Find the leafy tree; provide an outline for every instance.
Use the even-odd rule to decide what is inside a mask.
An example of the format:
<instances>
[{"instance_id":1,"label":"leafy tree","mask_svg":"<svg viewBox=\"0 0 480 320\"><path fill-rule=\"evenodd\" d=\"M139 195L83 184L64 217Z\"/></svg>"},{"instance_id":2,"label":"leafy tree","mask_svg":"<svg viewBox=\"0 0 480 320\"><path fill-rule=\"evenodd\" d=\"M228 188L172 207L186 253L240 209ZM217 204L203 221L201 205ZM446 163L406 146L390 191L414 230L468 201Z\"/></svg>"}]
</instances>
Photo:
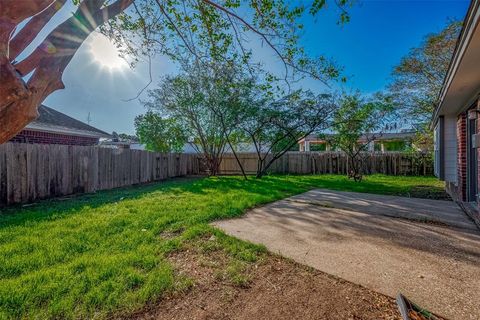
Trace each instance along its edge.
<instances>
[{"instance_id":1,"label":"leafy tree","mask_svg":"<svg viewBox=\"0 0 480 320\"><path fill-rule=\"evenodd\" d=\"M1 0L0 5L0 72L2 79L0 85L0 143L7 141L38 116L37 109L41 102L53 92L63 88L62 74L81 45L91 32L98 28L116 42L124 54L134 57L132 64L141 59L150 60L158 52L175 59L183 53L188 53L204 61L224 61L241 58L251 71L255 70L251 63L252 51L245 39L253 35L272 50L285 66L285 73L280 76L286 79L296 74L305 75L325 81L339 77L339 69L328 59L322 56L312 59L298 43L303 27L301 21L307 15L315 16L327 4L327 0L313 0L310 7L284 0L241 1L237 0L200 0L196 1L182 0L169 1L157 0L72 0L78 8L71 17L57 26L31 54L21 61L16 61L23 50L31 43L67 0ZM341 9L340 22L349 21L346 9L351 4L350 0L331 1ZM24 21L28 21L18 33L13 31ZM25 76L32 74L24 84Z\"/></svg>"},{"instance_id":2,"label":"leafy tree","mask_svg":"<svg viewBox=\"0 0 480 320\"><path fill-rule=\"evenodd\" d=\"M149 110L146 114L137 116L134 123L135 125L136 133L142 144L145 144L147 150L161 152L181 152L187 140L187 139L184 133L184 129L175 119L169 118L162 118L159 114Z\"/></svg>"},{"instance_id":3,"label":"leafy tree","mask_svg":"<svg viewBox=\"0 0 480 320\"><path fill-rule=\"evenodd\" d=\"M230 63L219 68L212 68L216 71L212 73L199 72L199 74L208 76L202 79L204 84L211 83L213 87L206 88L210 97L206 107L216 116L214 120L218 121L218 127L221 128L230 152L232 152L243 175L246 180L248 179L242 163L237 154L237 148L247 142L244 132L238 129L248 115L248 112L257 105L258 98L269 94L262 91L266 87L258 84L255 76L247 74L243 68L238 64ZM261 69L256 71L261 74Z\"/></svg>"},{"instance_id":4,"label":"leafy tree","mask_svg":"<svg viewBox=\"0 0 480 320\"><path fill-rule=\"evenodd\" d=\"M121 141L126 142L134 142L138 141L138 138L136 136L130 135L124 133L120 133L120 134L114 131L113 131L111 135L112 135L113 141L117 142Z\"/></svg>"},{"instance_id":5,"label":"leafy tree","mask_svg":"<svg viewBox=\"0 0 480 320\"><path fill-rule=\"evenodd\" d=\"M437 101L445 76L446 75L462 24L458 21L450 21L441 32L427 35L422 43L417 47L410 50L409 54L402 58L400 62L394 69L392 75L392 82L389 87L389 91L397 108L403 113L404 119L408 122L414 122L419 132L416 143L426 148L433 143L433 136L428 126L430 119L438 101Z\"/></svg>"},{"instance_id":6,"label":"leafy tree","mask_svg":"<svg viewBox=\"0 0 480 320\"><path fill-rule=\"evenodd\" d=\"M285 67L281 77L285 79L297 75L305 75L325 81L339 77L339 68L329 59L323 56L313 58L306 54L299 41L304 29L302 20L308 17L315 17L319 11L327 6L327 0L313 0L310 5L283 0L267 0L257 1L225 0L216 1L208 0L193 1L183 0L174 1L144 0L134 2L134 9L102 27L102 31L117 41L125 53L138 59L160 53L176 60L187 53L203 62L224 61L238 58L254 72L255 66L250 65L253 51L249 42L256 39L271 49ZM347 9L353 4L352 0L330 1L340 9L339 23L344 23L349 21Z\"/></svg>"},{"instance_id":7,"label":"leafy tree","mask_svg":"<svg viewBox=\"0 0 480 320\"><path fill-rule=\"evenodd\" d=\"M273 163L298 143L299 140L317 130L323 130L330 126L331 122L331 117L335 108L334 101L330 95L315 95L309 91L303 91L299 90L276 101L271 101L268 97L260 98L256 102L249 105L243 112L244 116L239 126L251 142L255 147L258 160L256 177L260 178L265 175Z\"/></svg>"},{"instance_id":8,"label":"leafy tree","mask_svg":"<svg viewBox=\"0 0 480 320\"><path fill-rule=\"evenodd\" d=\"M119 140L119 136L117 132L115 131L113 131L112 134L112 139L114 142L118 142Z\"/></svg>"},{"instance_id":9,"label":"leafy tree","mask_svg":"<svg viewBox=\"0 0 480 320\"><path fill-rule=\"evenodd\" d=\"M123 141L136 142L140 141L139 140L137 136L124 133L121 133L117 136Z\"/></svg>"},{"instance_id":10,"label":"leafy tree","mask_svg":"<svg viewBox=\"0 0 480 320\"><path fill-rule=\"evenodd\" d=\"M393 109L392 105L382 100L375 99L367 100L361 97L359 92L351 95L343 94L338 101L338 108L335 112L333 126L334 134L330 136L331 142L337 148L345 152L349 160L349 169L348 176L356 181L361 181L363 176L363 166L367 153L369 144L381 136L387 125L392 119Z\"/></svg>"},{"instance_id":11,"label":"leafy tree","mask_svg":"<svg viewBox=\"0 0 480 320\"><path fill-rule=\"evenodd\" d=\"M195 59L191 62L182 64L182 74L164 78L157 89L148 91L150 99L144 104L149 110L153 110L162 116L176 119L185 130L187 136L199 153L203 154L208 169L211 175L217 175L227 145L237 158L237 162L246 178L242 165L236 154L237 144L251 143L255 146L258 157L257 178L262 177L276 160L298 143L297 141L315 130L326 128L330 123L332 113L335 106L332 97L327 95L316 95L308 91L296 91L280 99L274 99L279 92L267 81L260 81L250 75L241 67L231 61L224 64L216 63L207 67L200 61Z\"/></svg>"},{"instance_id":12,"label":"leafy tree","mask_svg":"<svg viewBox=\"0 0 480 320\"><path fill-rule=\"evenodd\" d=\"M186 135L194 148L203 155L208 169L211 175L217 175L220 164L227 145L230 145L233 151L235 124L239 120L240 101L248 87L249 79L244 79L241 71L232 63L205 67L198 59L182 65L183 71L180 75L164 77L158 88L149 91L149 99L145 104L149 110L154 110L164 117L175 119L185 131Z\"/></svg>"}]
</instances>

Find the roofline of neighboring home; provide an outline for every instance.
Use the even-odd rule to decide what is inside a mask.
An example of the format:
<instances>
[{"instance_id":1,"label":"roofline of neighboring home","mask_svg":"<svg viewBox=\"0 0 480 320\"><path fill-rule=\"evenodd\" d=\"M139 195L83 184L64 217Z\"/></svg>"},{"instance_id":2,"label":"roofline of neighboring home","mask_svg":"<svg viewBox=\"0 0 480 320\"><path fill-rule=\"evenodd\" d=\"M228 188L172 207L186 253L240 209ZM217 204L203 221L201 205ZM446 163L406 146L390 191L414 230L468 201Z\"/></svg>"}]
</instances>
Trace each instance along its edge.
<instances>
[{"instance_id":1,"label":"roofline of neighboring home","mask_svg":"<svg viewBox=\"0 0 480 320\"><path fill-rule=\"evenodd\" d=\"M103 141L102 144L105 145L127 145L138 144L142 144L139 142L123 141Z\"/></svg>"},{"instance_id":2,"label":"roofline of neighboring home","mask_svg":"<svg viewBox=\"0 0 480 320\"><path fill-rule=\"evenodd\" d=\"M414 131L410 131L406 132L398 132L376 133L372 133L371 136L377 135L375 139L376 142L382 141L386 142L388 141L401 140L405 140L413 138L417 133ZM334 134L327 134L329 135L320 136L314 135L310 135L301 139L296 142L299 144L306 142L304 141L313 142L326 142L328 137L334 137ZM359 137L359 141L366 141L366 136L364 134Z\"/></svg>"},{"instance_id":3,"label":"roofline of neighboring home","mask_svg":"<svg viewBox=\"0 0 480 320\"><path fill-rule=\"evenodd\" d=\"M431 127L433 128L438 118L440 110L448 90L458 69L460 63L469 44L475 29L480 19L480 0L472 0L465 17L464 21L450 64L437 100L439 102L435 110L432 118Z\"/></svg>"},{"instance_id":4,"label":"roofline of neighboring home","mask_svg":"<svg viewBox=\"0 0 480 320\"><path fill-rule=\"evenodd\" d=\"M109 138L111 137L108 133L103 134L99 132L94 132L69 128L57 126L51 126L53 125L45 126L40 124L34 123L30 123L22 130L29 130L45 132L52 133L68 135L87 137L96 138Z\"/></svg>"}]
</instances>

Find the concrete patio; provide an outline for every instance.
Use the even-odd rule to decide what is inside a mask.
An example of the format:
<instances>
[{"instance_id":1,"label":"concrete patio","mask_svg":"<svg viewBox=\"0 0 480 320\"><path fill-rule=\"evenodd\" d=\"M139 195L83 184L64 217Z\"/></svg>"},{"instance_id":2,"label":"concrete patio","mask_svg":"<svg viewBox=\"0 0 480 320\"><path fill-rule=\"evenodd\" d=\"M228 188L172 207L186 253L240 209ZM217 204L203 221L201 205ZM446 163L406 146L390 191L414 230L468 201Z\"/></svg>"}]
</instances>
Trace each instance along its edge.
<instances>
[{"instance_id":1,"label":"concrete patio","mask_svg":"<svg viewBox=\"0 0 480 320\"><path fill-rule=\"evenodd\" d=\"M480 233L474 224L453 202L324 190L314 190L309 192L254 209L241 218L216 222L215 225L236 237L256 243L262 243L271 251L293 259L299 262L390 296L395 297L399 291L426 308L442 316L452 319L480 319L480 302L478 295L480 288Z\"/></svg>"}]
</instances>

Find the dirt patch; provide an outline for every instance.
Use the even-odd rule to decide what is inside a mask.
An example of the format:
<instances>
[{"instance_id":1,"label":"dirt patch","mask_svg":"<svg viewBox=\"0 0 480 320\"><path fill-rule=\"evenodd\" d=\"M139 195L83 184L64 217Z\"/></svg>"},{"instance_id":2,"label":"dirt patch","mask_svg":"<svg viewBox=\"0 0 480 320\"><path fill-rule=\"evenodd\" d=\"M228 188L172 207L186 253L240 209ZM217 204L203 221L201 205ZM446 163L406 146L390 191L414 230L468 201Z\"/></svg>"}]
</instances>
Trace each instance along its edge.
<instances>
[{"instance_id":1,"label":"dirt patch","mask_svg":"<svg viewBox=\"0 0 480 320\"><path fill-rule=\"evenodd\" d=\"M365 288L298 264L283 258L269 254L264 255L261 260L254 263L248 263L230 259L226 254L221 251L202 253L191 251L186 251L173 254L170 258L181 276L186 276L192 279L194 283L187 291L166 297L129 316L129 319L277 319L401 319L394 300Z\"/></svg>"},{"instance_id":2,"label":"dirt patch","mask_svg":"<svg viewBox=\"0 0 480 320\"><path fill-rule=\"evenodd\" d=\"M183 229L179 229L177 230L166 230L160 233L159 235L162 239L166 240L170 240L174 238L179 236L184 230Z\"/></svg>"}]
</instances>

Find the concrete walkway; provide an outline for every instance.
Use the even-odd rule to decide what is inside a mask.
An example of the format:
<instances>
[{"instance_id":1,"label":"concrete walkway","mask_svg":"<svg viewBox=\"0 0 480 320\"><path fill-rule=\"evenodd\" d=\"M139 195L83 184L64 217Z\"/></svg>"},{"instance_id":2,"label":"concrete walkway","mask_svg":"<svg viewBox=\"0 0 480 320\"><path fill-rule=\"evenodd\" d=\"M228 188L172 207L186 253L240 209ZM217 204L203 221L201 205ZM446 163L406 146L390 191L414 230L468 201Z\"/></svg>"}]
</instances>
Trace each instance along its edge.
<instances>
[{"instance_id":1,"label":"concrete walkway","mask_svg":"<svg viewBox=\"0 0 480 320\"><path fill-rule=\"evenodd\" d=\"M315 190L286 199L252 210L242 218L216 222L215 225L236 237L265 245L269 250L294 259L299 262L393 297L400 292L433 312L451 319L480 319L480 232L459 208L452 202L323 190Z\"/></svg>"}]
</instances>

